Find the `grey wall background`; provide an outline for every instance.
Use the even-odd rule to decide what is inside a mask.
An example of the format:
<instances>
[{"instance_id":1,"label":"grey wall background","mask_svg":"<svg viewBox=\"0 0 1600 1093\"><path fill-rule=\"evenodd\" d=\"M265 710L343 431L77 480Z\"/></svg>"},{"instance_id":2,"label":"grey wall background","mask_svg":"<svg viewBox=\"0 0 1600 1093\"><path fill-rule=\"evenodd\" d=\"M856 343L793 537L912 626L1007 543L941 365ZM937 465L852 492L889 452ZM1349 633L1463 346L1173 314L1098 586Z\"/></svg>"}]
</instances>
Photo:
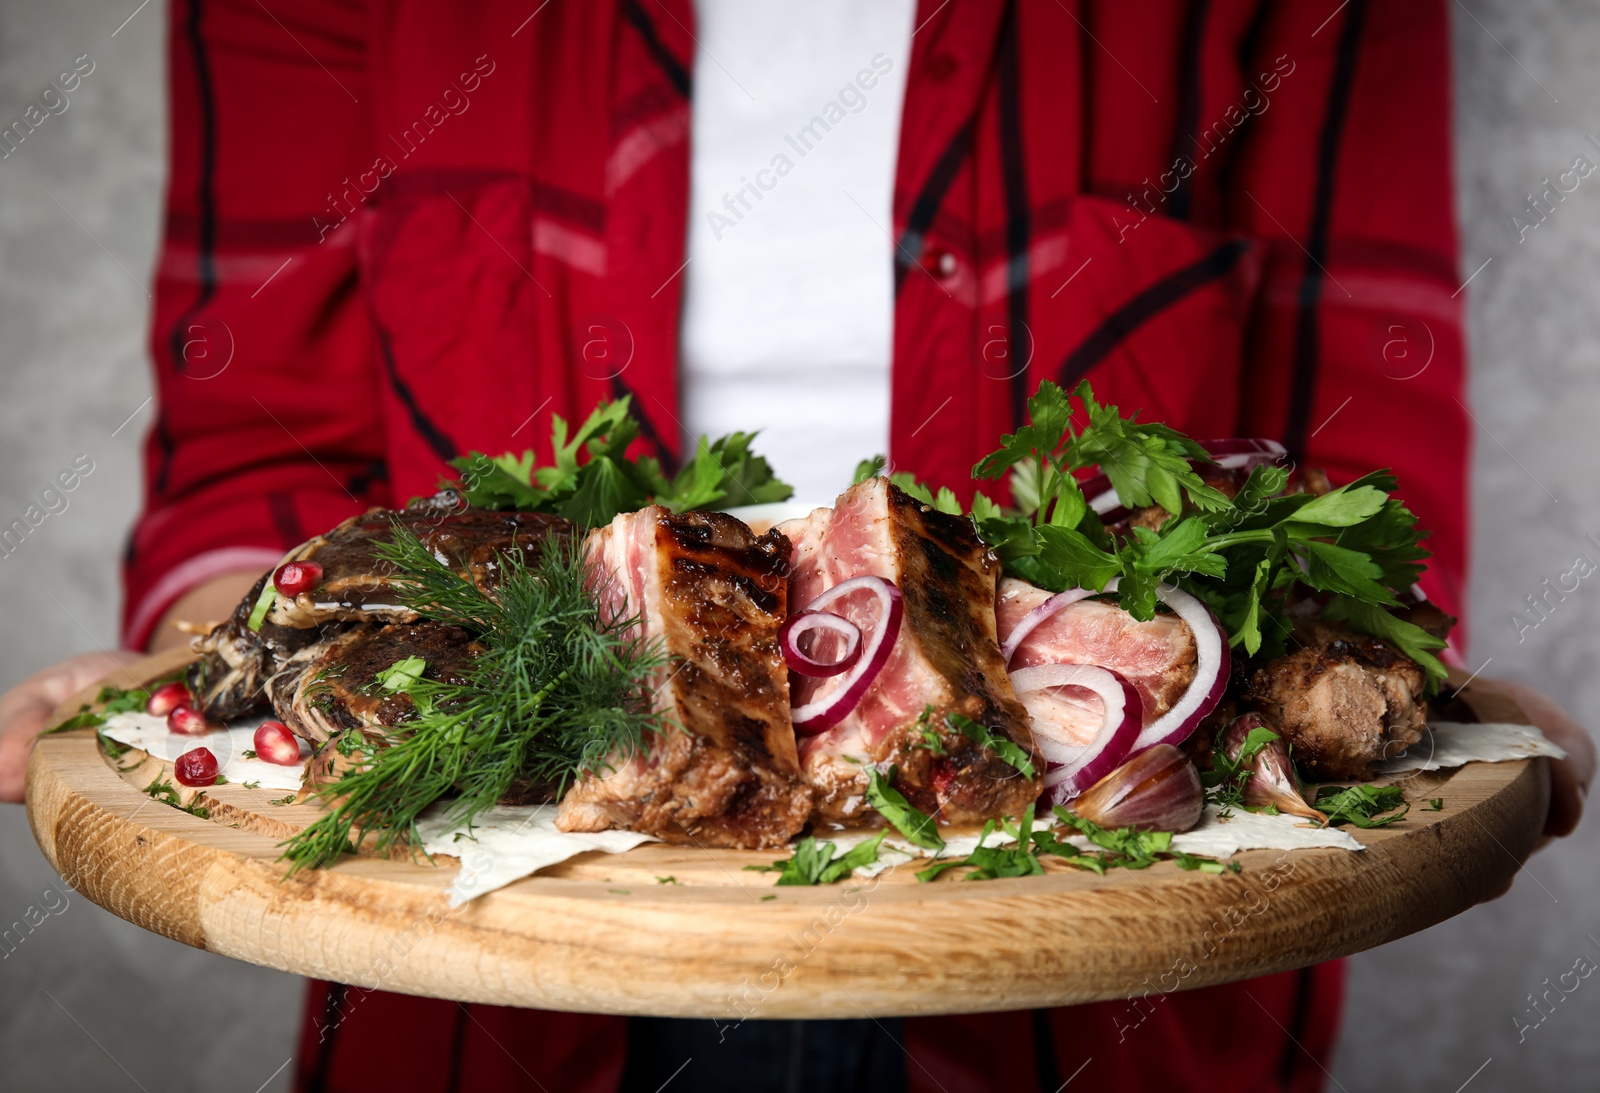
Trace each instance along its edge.
<instances>
[{"instance_id":1,"label":"grey wall background","mask_svg":"<svg viewBox=\"0 0 1600 1093\"><path fill-rule=\"evenodd\" d=\"M116 557L138 499L137 451L150 415L145 339L164 159L163 4L123 0L0 1L0 117L12 117L38 99L53 75L87 52L95 66L66 108L0 165L0 516L17 517L57 472L85 453L96 466L64 512L50 517L12 556L0 558L0 688L66 655L116 643ZM1510 219L1525 194L1590 150L1583 136L1600 131L1600 6L1575 0L1470 0L1454 7L1458 184L1465 245L1462 278L1488 260L1469 287L1476 442L1472 664L1544 687L1592 726L1600 719L1600 642L1588 613L1600 604L1588 583L1522 640L1508 617L1543 578L1564 572L1600 525L1597 419L1600 403L1600 175L1580 186L1522 243ZM120 921L65 889L34 846L22 809L0 805L0 925L39 907L48 919L0 963L0 1087L20 1089L285 1089L301 991L298 979L190 950ZM1600 962L1600 826L1591 816L1576 836L1536 856L1508 896L1419 935L1354 958L1343 1038L1329 1088L1486 1089L1549 1090L1591 1087L1600 1068L1600 981L1581 986L1520 1040L1514 1021L1538 1022L1529 1000L1581 956Z\"/></svg>"}]
</instances>

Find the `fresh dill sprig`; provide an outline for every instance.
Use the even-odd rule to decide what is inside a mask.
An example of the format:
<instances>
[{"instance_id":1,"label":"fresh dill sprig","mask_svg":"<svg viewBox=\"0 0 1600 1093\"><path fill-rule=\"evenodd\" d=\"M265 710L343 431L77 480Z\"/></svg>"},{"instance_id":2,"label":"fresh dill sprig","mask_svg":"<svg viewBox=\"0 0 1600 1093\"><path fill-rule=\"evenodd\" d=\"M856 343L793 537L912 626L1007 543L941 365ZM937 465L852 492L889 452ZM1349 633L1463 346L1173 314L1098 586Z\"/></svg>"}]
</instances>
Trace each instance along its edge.
<instances>
[{"instance_id":1,"label":"fresh dill sprig","mask_svg":"<svg viewBox=\"0 0 1600 1093\"><path fill-rule=\"evenodd\" d=\"M469 825L519 781L562 788L576 776L598 773L648 747L650 736L666 729L661 716L651 711L647 684L668 663L659 646L641 639L635 619L605 612L591 593L597 578L578 541L548 539L539 550L511 551L496 558L503 578L490 596L396 523L392 543L378 546L380 557L394 568L401 601L421 616L469 630L482 650L467 670L465 683L416 678L407 689L419 715L389 735L386 747L359 738L352 744L357 762L341 779L317 791L332 810L286 843L285 857L297 868L325 866L366 838L384 856L402 839L416 845L416 818L435 802L452 795L448 818Z\"/></svg>"}]
</instances>

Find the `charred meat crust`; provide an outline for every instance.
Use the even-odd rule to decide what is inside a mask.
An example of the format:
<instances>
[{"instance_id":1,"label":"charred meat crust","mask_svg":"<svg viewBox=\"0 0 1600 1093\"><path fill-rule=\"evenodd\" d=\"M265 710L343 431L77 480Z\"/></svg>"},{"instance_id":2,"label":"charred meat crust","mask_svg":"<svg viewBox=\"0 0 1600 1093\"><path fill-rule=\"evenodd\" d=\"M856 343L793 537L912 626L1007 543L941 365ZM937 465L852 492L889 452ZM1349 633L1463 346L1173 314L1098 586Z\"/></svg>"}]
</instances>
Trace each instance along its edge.
<instances>
[{"instance_id":1,"label":"charred meat crust","mask_svg":"<svg viewBox=\"0 0 1600 1093\"><path fill-rule=\"evenodd\" d=\"M377 627L360 627L327 642L302 650L268 685L276 713L292 731L316 745L348 730L401 728L417 715L413 700L407 694L388 691L377 680L379 674L401 660L417 656L427 662L422 678L444 682L463 683L472 660L481 650L467 631L440 623L421 621Z\"/></svg>"},{"instance_id":2,"label":"charred meat crust","mask_svg":"<svg viewBox=\"0 0 1600 1093\"><path fill-rule=\"evenodd\" d=\"M1251 676L1240 697L1245 705L1270 717L1292 749L1295 764L1314 776L1343 779L1370 779L1376 762L1397 756L1420 739L1427 720L1423 698L1425 678L1421 666L1380 639L1326 624L1313 623L1295 631L1303 647L1264 665Z\"/></svg>"},{"instance_id":3,"label":"charred meat crust","mask_svg":"<svg viewBox=\"0 0 1600 1093\"><path fill-rule=\"evenodd\" d=\"M565 830L595 830L624 825L676 843L751 848L782 845L805 825L811 811L811 791L801 779L789 715L787 672L776 637L786 614L788 541L777 531L757 537L735 517L705 512L675 514L654 506L593 533L587 546L594 558L617 536L635 536L651 577L640 592L629 574L617 573L616 588L654 601L628 604L628 612L645 616L648 632L662 638L672 662L657 690L656 707L675 725L653 741L648 755L619 760L610 774L580 780L563 800L558 825Z\"/></svg>"},{"instance_id":4,"label":"charred meat crust","mask_svg":"<svg viewBox=\"0 0 1600 1093\"><path fill-rule=\"evenodd\" d=\"M956 699L937 714L958 713L1003 735L1030 755L1039 771L1044 769L1029 727L1029 716L1011 690L995 632L994 601L1000 565L979 540L971 520L936 511L890 485L887 495L895 546L902 565L900 587L905 608L901 641L914 634L930 667L949 684ZM943 732L948 757L936 764L927 750L910 747L907 733L896 734L897 787L920 809L954 823L1022 813L1039 795L1039 781L1026 778L996 755L956 733Z\"/></svg>"},{"instance_id":5,"label":"charred meat crust","mask_svg":"<svg viewBox=\"0 0 1600 1093\"><path fill-rule=\"evenodd\" d=\"M290 553L287 561L314 561L324 568L321 585L288 601L280 597L266 616L269 623L300 629L333 620L399 622L415 621L417 615L399 603L390 566L375 555L375 546L392 541L392 523L397 521L414 532L428 549L487 592L499 583L499 557L516 551L526 555L552 537L566 537L575 533L572 523L560 517L541 513L504 512L465 508L449 505L450 490L400 511L377 508L346 520L327 534L313 538Z\"/></svg>"}]
</instances>

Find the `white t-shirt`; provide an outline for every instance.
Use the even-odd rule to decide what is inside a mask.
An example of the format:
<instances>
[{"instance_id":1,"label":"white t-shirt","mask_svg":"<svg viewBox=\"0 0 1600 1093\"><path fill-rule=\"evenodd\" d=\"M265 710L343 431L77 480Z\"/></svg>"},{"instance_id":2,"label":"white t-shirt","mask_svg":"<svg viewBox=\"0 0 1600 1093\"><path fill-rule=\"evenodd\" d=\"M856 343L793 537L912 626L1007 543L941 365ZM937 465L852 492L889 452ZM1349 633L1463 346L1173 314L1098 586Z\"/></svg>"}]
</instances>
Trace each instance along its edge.
<instances>
[{"instance_id":1,"label":"white t-shirt","mask_svg":"<svg viewBox=\"0 0 1600 1093\"><path fill-rule=\"evenodd\" d=\"M847 486L857 461L887 451L893 302L892 194L914 0L808 0L781 4L756 0L699 0L691 137L692 167L681 372L682 422L686 452L698 436L761 429L755 447L794 488L796 500L827 502Z\"/></svg>"}]
</instances>

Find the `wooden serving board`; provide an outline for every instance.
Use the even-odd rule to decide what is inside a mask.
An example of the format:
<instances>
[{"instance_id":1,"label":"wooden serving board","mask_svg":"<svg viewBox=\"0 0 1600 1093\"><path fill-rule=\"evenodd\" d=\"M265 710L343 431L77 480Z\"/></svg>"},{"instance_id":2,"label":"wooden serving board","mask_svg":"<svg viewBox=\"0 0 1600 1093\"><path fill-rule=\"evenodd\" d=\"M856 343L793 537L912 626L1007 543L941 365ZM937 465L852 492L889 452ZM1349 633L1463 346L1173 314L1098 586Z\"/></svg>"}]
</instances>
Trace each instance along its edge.
<instances>
[{"instance_id":1,"label":"wooden serving board","mask_svg":"<svg viewBox=\"0 0 1600 1093\"><path fill-rule=\"evenodd\" d=\"M773 887L773 875L743 871L786 855L648 844L622 855L586 854L452 910L444 899L454 871L450 866L361 858L287 878L275 844L319 815L316 805L269 805L281 792L225 785L198 791L211 819L198 818L141 792L166 765L155 760L120 774L99 752L92 729L41 737L30 762L26 805L35 836L49 861L73 887L118 916L191 946L295 973L412 994L568 1011L709 1017L725 1020L931 1014L1055 1006L1202 986L1291 969L1361 951L1438 923L1501 891L1533 849L1546 813L1549 790L1545 760L1484 764L1413 776L1403 784L1418 807L1392 828L1352 832L1368 850L1245 851L1241 875L1187 873L1169 863L1100 877L1055 863L1044 876L977 882L916 883L912 864L875 879L815 888ZM1518 707L1480 682L1468 693L1480 719L1527 722ZM135 664L125 686L161 677L184 662L168 654ZM63 718L93 696L94 688L63 706ZM1443 811L1419 811L1425 799L1440 797Z\"/></svg>"}]
</instances>

